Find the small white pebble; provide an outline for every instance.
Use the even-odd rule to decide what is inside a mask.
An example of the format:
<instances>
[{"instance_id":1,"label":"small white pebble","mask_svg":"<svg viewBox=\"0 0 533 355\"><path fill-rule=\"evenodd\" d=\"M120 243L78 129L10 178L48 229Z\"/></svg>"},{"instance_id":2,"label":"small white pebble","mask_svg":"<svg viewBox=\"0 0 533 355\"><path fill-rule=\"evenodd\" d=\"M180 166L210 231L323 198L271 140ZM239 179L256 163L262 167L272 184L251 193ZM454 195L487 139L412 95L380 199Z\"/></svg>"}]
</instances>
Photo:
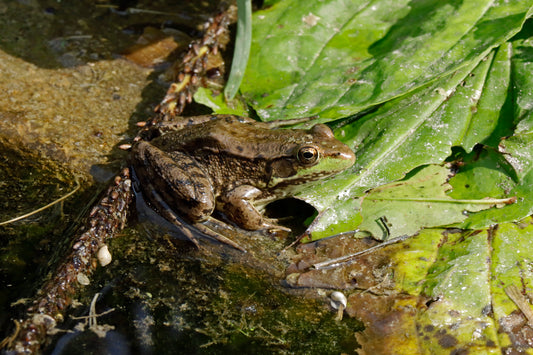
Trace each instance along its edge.
<instances>
[{"instance_id":1,"label":"small white pebble","mask_svg":"<svg viewBox=\"0 0 533 355\"><path fill-rule=\"evenodd\" d=\"M81 285L85 285L85 286L90 284L90 280L89 279L86 275L82 273L78 273L77 276L77 280Z\"/></svg>"},{"instance_id":2,"label":"small white pebble","mask_svg":"<svg viewBox=\"0 0 533 355\"><path fill-rule=\"evenodd\" d=\"M104 244L98 251L97 256L97 258L101 266L103 267L109 264L112 260L112 256L110 252L109 251L108 246Z\"/></svg>"}]
</instances>

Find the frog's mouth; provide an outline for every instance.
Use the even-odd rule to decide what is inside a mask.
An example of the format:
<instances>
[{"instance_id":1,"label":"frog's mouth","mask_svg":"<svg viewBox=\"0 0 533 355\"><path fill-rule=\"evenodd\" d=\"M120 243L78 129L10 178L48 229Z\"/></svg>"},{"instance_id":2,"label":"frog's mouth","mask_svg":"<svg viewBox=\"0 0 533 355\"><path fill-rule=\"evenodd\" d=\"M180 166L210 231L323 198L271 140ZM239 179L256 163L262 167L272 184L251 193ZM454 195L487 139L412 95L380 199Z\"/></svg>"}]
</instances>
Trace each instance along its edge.
<instances>
[{"instance_id":1,"label":"frog's mouth","mask_svg":"<svg viewBox=\"0 0 533 355\"><path fill-rule=\"evenodd\" d=\"M325 157L321 159L320 163L313 166L301 167L293 174L289 176L272 176L267 185L267 187L277 190L286 189L289 191L297 191L299 187L318 180L338 174L353 165L353 159L347 159L345 160Z\"/></svg>"}]
</instances>

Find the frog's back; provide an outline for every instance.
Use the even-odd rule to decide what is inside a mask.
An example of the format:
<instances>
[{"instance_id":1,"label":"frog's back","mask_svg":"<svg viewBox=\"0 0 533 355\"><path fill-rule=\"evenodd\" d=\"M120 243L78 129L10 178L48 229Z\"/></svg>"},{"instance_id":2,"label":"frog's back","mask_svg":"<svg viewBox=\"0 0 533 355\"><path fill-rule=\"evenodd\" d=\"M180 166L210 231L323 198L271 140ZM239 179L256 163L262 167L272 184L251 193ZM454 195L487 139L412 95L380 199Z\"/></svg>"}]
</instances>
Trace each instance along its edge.
<instances>
[{"instance_id":1,"label":"frog's back","mask_svg":"<svg viewBox=\"0 0 533 355\"><path fill-rule=\"evenodd\" d=\"M241 159L254 160L266 159L271 160L286 157L292 155L295 148L304 141L312 139L304 130L270 129L268 125L249 119L244 119L232 116L228 116L205 122L198 125L188 126L179 131L161 137L154 143L165 151L178 150L185 151L192 155L213 153L218 155L229 156Z\"/></svg>"}]
</instances>

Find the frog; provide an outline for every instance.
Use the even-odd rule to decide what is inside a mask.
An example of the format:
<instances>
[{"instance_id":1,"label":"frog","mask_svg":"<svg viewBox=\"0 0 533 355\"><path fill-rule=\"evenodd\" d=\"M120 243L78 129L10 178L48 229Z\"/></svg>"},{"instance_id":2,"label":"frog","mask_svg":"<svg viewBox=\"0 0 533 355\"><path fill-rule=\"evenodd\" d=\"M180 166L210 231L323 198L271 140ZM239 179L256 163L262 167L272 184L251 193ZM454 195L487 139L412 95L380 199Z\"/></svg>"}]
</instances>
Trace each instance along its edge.
<instances>
[{"instance_id":1,"label":"frog","mask_svg":"<svg viewBox=\"0 0 533 355\"><path fill-rule=\"evenodd\" d=\"M238 227L251 231L265 231L271 233L291 230L262 215L264 206L273 201L293 196L311 183L337 174L351 167L355 161L355 154L348 146L337 139L327 125L318 123L307 129L297 128L291 130L282 127L295 121L280 121L262 122L246 117L231 115L204 115L183 119L157 127L155 137L150 140L139 140L132 148L132 166L146 199L168 220L183 230L183 222L196 226L202 233L240 249L238 245L210 232L200 225L217 211ZM195 236L189 232L186 237L197 244Z\"/></svg>"}]
</instances>

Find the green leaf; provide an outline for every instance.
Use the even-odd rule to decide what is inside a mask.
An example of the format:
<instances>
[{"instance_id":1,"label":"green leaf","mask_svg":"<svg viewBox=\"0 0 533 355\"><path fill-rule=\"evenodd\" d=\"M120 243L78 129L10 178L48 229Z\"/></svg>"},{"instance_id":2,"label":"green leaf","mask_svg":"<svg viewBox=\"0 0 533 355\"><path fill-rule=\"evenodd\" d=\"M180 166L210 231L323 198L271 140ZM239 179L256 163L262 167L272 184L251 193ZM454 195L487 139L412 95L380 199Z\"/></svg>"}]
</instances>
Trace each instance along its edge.
<instances>
[{"instance_id":1,"label":"green leaf","mask_svg":"<svg viewBox=\"0 0 533 355\"><path fill-rule=\"evenodd\" d=\"M442 104L445 104L456 88L475 66L475 62L456 73L400 98L390 101L375 112L367 115L352 124L339 128L336 132L336 136L350 146L356 154L356 163L351 169L340 175L333 181L329 181L316 188L305 191L300 195L319 208L324 208L331 204L337 196L361 196L363 192L369 189L401 178L411 170L421 165L440 163L451 153L451 144L443 139L444 130L434 129L442 122L439 114L434 115ZM314 200L315 195L321 196Z\"/></svg>"},{"instance_id":2,"label":"green leaf","mask_svg":"<svg viewBox=\"0 0 533 355\"><path fill-rule=\"evenodd\" d=\"M495 205L508 203L509 200L494 199L464 200L453 199L445 193L451 188L446 182L451 171L443 167L431 165L421 169L413 174L409 179L381 186L373 190L365 196L361 208L363 221L358 228L363 231L369 232L374 238L383 240L396 238L405 235L412 235L424 228L430 227L443 226L462 221L467 218L468 213L490 208Z\"/></svg>"},{"instance_id":3,"label":"green leaf","mask_svg":"<svg viewBox=\"0 0 533 355\"><path fill-rule=\"evenodd\" d=\"M497 2L489 1L426 1L414 2L405 0L349 1L333 0L318 2L298 0L284 0L265 10L254 14L252 53L241 89L244 95L262 118L267 120L317 115L329 118L348 116L411 91L486 56L491 49L499 45L519 31L532 6L528 1Z\"/></svg>"},{"instance_id":4,"label":"green leaf","mask_svg":"<svg viewBox=\"0 0 533 355\"><path fill-rule=\"evenodd\" d=\"M228 101L225 99L223 95L214 93L209 89L201 87L200 86L194 95L194 100L198 103L202 104L211 108L214 113L221 114L232 114L240 116L248 116L247 110L244 104L240 101L236 99Z\"/></svg>"},{"instance_id":5,"label":"green leaf","mask_svg":"<svg viewBox=\"0 0 533 355\"><path fill-rule=\"evenodd\" d=\"M511 223L504 223L499 226L493 238L492 247L493 248L491 270L491 290L493 301L492 308L495 320L501 325L500 340L501 347L505 347L517 342L517 340L524 341L524 335L528 340L528 335L518 331L521 329L510 329L509 326L505 326L513 317L513 313L517 313L517 305L508 298L504 290L511 285L515 285L523 292L531 293L533 290L533 274L530 267L532 262L533 248L531 241L533 234L532 218L528 218L519 224ZM518 312L518 314L522 317L521 312ZM529 350L531 354L531 346Z\"/></svg>"},{"instance_id":6,"label":"green leaf","mask_svg":"<svg viewBox=\"0 0 533 355\"><path fill-rule=\"evenodd\" d=\"M359 197L367 190L401 178L410 171L422 165L442 163L451 153L452 146L461 142L471 123L471 103L464 104L464 91L477 86L469 84L468 78L485 78L490 60L467 65L457 72L402 97L388 102L373 113L367 115L355 122L336 131L337 136L354 149L357 159L354 167L333 180L303 191L299 196L325 212L320 216L320 220L314 223L311 231L312 239L325 237L327 232L332 231L331 222L336 221L344 227L333 227L336 234L357 228L356 220L350 223L349 219L353 212L342 212L351 206L344 206L343 200L339 201L338 196ZM327 208L335 205L334 209Z\"/></svg>"},{"instance_id":7,"label":"green leaf","mask_svg":"<svg viewBox=\"0 0 533 355\"><path fill-rule=\"evenodd\" d=\"M252 7L251 0L237 0L238 12L237 33L236 35L235 46L232 63L230 74L224 89L224 95L227 100L232 100L237 92L242 81L244 75L250 52L252 36L252 22L251 9Z\"/></svg>"},{"instance_id":8,"label":"green leaf","mask_svg":"<svg viewBox=\"0 0 533 355\"><path fill-rule=\"evenodd\" d=\"M499 139L509 133L506 122L509 122L508 118L511 113L502 111L509 89L512 46L507 42L498 48L490 66L489 71L480 83L480 85L470 92L462 92L463 97L473 102L469 105L467 103L467 109L470 109L471 113L463 113L471 116L469 120L465 120L465 126L464 133L458 139L455 144L463 147L467 152L471 151L475 144L480 143L497 146ZM479 100L475 104L475 99L480 96ZM472 73L469 75L474 75L477 73Z\"/></svg>"},{"instance_id":9,"label":"green leaf","mask_svg":"<svg viewBox=\"0 0 533 355\"><path fill-rule=\"evenodd\" d=\"M519 179L519 183L514 186L508 193L508 195L517 197L517 203L505 207L500 210L492 210L479 213L473 215L460 226L464 228L482 228L497 223L508 221L516 221L533 213L533 192L531 188L533 185L533 132L526 132L526 133L513 136L502 142L501 148L508 163L513 166ZM479 178L485 183L482 174Z\"/></svg>"},{"instance_id":10,"label":"green leaf","mask_svg":"<svg viewBox=\"0 0 533 355\"><path fill-rule=\"evenodd\" d=\"M396 285L399 292L404 292L416 296L420 295L424 286L424 281L430 269L435 262L439 252L438 246L442 244L446 238L440 229L424 229L416 236L405 241L405 248L409 251L396 253L391 256L391 262L395 265Z\"/></svg>"},{"instance_id":11,"label":"green leaf","mask_svg":"<svg viewBox=\"0 0 533 355\"><path fill-rule=\"evenodd\" d=\"M501 353L501 350L494 346L498 343L497 328L495 322L490 316L491 305L490 270L490 259L491 249L487 232L462 235L462 233L448 234L444 244L439 249L435 262L429 270L424 283L423 293L434 301L427 310L421 310L416 318L419 330L418 338L427 337L438 341L427 342L424 348L428 353L437 354L449 352L449 347L472 348L483 349L483 353Z\"/></svg>"},{"instance_id":12,"label":"green leaf","mask_svg":"<svg viewBox=\"0 0 533 355\"><path fill-rule=\"evenodd\" d=\"M512 329L505 325L517 310L517 305L506 295L505 290L509 285L515 285L521 290L528 292L533 291L533 274L527 265L531 263L533 227L530 217L520 225L504 223L495 231L470 232L447 234L423 283L422 295L435 300L427 310L420 309L417 318L417 324L420 331L418 338L448 339L456 341L456 347L466 347L484 349L483 351L501 353L502 349L512 344L516 347L518 338L522 336L518 330L521 326L517 325ZM442 342L428 342L426 349L430 354L446 353L446 349L442 347ZM415 265L417 261L412 258L411 262Z\"/></svg>"},{"instance_id":13,"label":"green leaf","mask_svg":"<svg viewBox=\"0 0 533 355\"><path fill-rule=\"evenodd\" d=\"M524 29L513 42L513 53L512 62L513 60L512 72L514 79L514 84L515 88L514 93L516 102L515 107L516 111L514 115L518 133L523 132L533 131L533 98L531 94L533 91L533 79L531 74L533 70L533 42L531 38L533 35L533 21L529 20Z\"/></svg>"},{"instance_id":14,"label":"green leaf","mask_svg":"<svg viewBox=\"0 0 533 355\"><path fill-rule=\"evenodd\" d=\"M516 185L512 167L499 152L489 149L483 149L475 151L463 158L462 166L456 174L449 180L452 190L449 194L450 197L455 198L481 199L490 196L494 198L506 198L511 197L510 192Z\"/></svg>"},{"instance_id":15,"label":"green leaf","mask_svg":"<svg viewBox=\"0 0 533 355\"><path fill-rule=\"evenodd\" d=\"M516 126L514 135L501 141L499 150L506 162L515 171L507 174L517 180L515 185L506 191L507 196L517 196L517 203L498 210L485 211L473 215L460 226L464 228L482 228L495 223L519 220L533 213L533 173L533 95L530 94L533 90L533 44L530 39L518 39L513 42L512 71L513 83L513 91L515 102L515 122ZM490 182L486 179L487 173L478 173L472 181L472 185L483 185ZM501 182L505 186L509 186L508 181L504 177ZM526 33L533 31L533 26L529 26Z\"/></svg>"},{"instance_id":16,"label":"green leaf","mask_svg":"<svg viewBox=\"0 0 533 355\"><path fill-rule=\"evenodd\" d=\"M504 107L510 84L511 46L505 43L494 53L477 63L472 62L455 73L385 104L375 111L336 131L337 136L353 148L357 156L357 161L353 168L333 181L303 192L300 196L324 211L313 225L310 231L312 240L327 236L330 232L339 233L356 229L359 224L355 218L350 222L350 214L357 217L347 198L360 197L366 190L401 178L410 171L421 165L441 163L450 156L453 146L463 146L468 152L477 143L494 142L509 131L509 110ZM474 216L461 226L470 228L483 227L502 221L518 220L533 212L529 185L532 181L529 176L517 189L509 192L506 197L516 196L519 203L506 207L502 210L487 211ZM524 61L524 65L516 65L513 76L517 78L523 77L524 85L515 80L519 92L525 93L530 84L524 79L531 80L522 67L532 62ZM515 149L522 152L518 161L523 164L530 158L528 144L522 136L521 150ZM531 126L529 111L521 110L524 117L517 125L523 130ZM524 107L532 107L527 101L528 96L523 94L517 98ZM486 177L478 174L479 185L487 182ZM456 198L470 199L473 197L456 195ZM522 43L522 59L526 49ZM507 154L506 159L513 159L513 155ZM479 198L499 196L487 195Z\"/></svg>"},{"instance_id":17,"label":"green leaf","mask_svg":"<svg viewBox=\"0 0 533 355\"><path fill-rule=\"evenodd\" d=\"M364 349L398 347L399 354L449 354L452 349L477 354L501 354L517 349L531 355L531 331L524 316L505 291L511 286L516 287L523 296L533 292L533 273L531 269L533 250L533 219L529 217L519 223L502 223L498 228L476 232L466 231L453 233L445 230L427 229L407 240L390 255L389 261L393 268L393 284L397 293L393 301L385 295L378 296L374 302L388 302L389 306L377 310L368 318L373 321L366 323ZM391 317L395 320L394 327L387 328L386 334L378 333L384 322L390 321ZM365 304L351 306L365 309ZM351 275L349 268L343 271ZM362 310L363 315L370 310Z\"/></svg>"}]
</instances>

